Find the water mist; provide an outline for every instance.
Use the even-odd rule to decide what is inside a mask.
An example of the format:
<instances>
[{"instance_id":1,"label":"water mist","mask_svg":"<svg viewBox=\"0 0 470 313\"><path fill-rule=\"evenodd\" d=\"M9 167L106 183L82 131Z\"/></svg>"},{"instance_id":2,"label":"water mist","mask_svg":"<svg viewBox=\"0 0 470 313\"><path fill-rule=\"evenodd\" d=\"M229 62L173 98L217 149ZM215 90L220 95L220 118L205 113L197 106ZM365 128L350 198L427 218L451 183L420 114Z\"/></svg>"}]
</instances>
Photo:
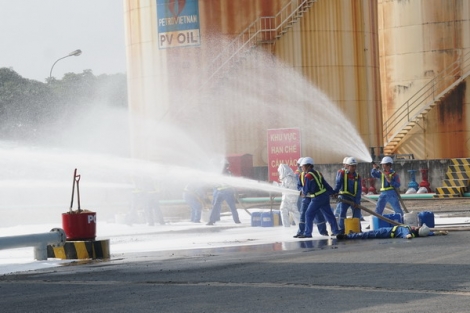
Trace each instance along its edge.
<instances>
[{"instance_id":1,"label":"water mist","mask_svg":"<svg viewBox=\"0 0 470 313\"><path fill-rule=\"evenodd\" d=\"M251 153L248 149L259 150L266 146L266 128L300 127L302 134L302 144L312 146L316 154L338 155L338 162L347 154L367 162L371 161L368 150L352 124L329 98L304 78L294 69L288 68L270 55L254 51L243 66L235 69L210 88L184 88L168 85L172 94L172 111L161 118L143 117L127 110L101 107L84 111L71 120L55 125L44 125L42 135L33 141L0 142L0 165L4 173L0 182L1 212L8 216L2 224L20 223L25 224L41 221L56 222L67 209L70 202L73 169L77 168L82 177L81 182L82 209L97 211L99 221L101 216L111 217L116 213L129 211L133 187L133 177L147 176L163 185L162 199L181 199L182 190L187 183L198 182L210 187L225 182L237 188L279 193L283 190L268 183L248 179L222 176L220 162L213 162L224 158L227 140L243 141L236 133L241 128L250 130L257 143L243 148L243 153ZM130 142L149 150L146 160L136 158L131 151ZM134 138L129 124L138 125L145 135ZM192 77L192 81L208 82L204 77ZM235 135L226 136L227 132Z\"/></svg>"}]
</instances>

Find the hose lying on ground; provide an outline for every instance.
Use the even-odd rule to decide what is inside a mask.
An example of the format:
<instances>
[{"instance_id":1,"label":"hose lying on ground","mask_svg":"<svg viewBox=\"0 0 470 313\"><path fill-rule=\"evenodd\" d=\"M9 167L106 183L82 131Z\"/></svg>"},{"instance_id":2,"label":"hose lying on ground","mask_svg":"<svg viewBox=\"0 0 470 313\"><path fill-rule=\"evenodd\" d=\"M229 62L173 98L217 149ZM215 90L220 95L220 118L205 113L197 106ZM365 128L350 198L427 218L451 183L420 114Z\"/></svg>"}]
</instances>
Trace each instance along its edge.
<instances>
[{"instance_id":1,"label":"hose lying on ground","mask_svg":"<svg viewBox=\"0 0 470 313\"><path fill-rule=\"evenodd\" d=\"M449 227L435 228L431 228L429 229L439 235L443 235L445 233L440 233L438 232L459 231L470 231L470 226L464 226L460 227ZM358 209L359 208L370 214L375 216L384 221L393 225L399 225L397 226L404 225L405 224L401 224L393 220L387 218L379 214L374 211L367 208L361 205L358 205ZM343 199L339 199L337 200L351 205L355 205L355 203L351 201Z\"/></svg>"}]
</instances>

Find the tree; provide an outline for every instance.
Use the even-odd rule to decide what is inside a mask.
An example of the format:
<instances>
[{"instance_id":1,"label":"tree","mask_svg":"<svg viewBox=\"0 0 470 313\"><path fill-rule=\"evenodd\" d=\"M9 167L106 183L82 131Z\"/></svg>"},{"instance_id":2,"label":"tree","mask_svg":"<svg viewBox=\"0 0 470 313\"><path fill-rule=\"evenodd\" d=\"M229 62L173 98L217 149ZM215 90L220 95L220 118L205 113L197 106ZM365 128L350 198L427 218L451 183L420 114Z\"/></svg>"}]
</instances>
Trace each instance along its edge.
<instances>
[{"instance_id":1,"label":"tree","mask_svg":"<svg viewBox=\"0 0 470 313\"><path fill-rule=\"evenodd\" d=\"M94 76L91 70L86 70L79 74L67 73L61 80L51 79L44 83L23 78L11 68L0 68L0 138L11 140L35 140L54 128L56 129L81 112L100 107L127 108L127 97L126 74L119 74Z\"/></svg>"}]
</instances>

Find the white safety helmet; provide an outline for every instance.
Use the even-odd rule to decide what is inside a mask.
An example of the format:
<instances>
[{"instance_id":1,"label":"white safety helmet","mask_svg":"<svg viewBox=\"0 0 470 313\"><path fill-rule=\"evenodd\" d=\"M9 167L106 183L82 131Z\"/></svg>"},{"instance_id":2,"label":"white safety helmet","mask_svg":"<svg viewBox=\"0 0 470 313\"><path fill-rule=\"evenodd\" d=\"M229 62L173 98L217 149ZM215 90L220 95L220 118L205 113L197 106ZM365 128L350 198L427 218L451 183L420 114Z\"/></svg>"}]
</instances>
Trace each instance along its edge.
<instances>
[{"instance_id":1,"label":"white safety helmet","mask_svg":"<svg viewBox=\"0 0 470 313\"><path fill-rule=\"evenodd\" d=\"M300 165L303 158L304 157L300 157L297 162L297 165Z\"/></svg>"},{"instance_id":2,"label":"white safety helmet","mask_svg":"<svg viewBox=\"0 0 470 313\"><path fill-rule=\"evenodd\" d=\"M420 237L424 237L429 235L430 231L431 232L429 227L424 223L423 224L419 229L418 233Z\"/></svg>"},{"instance_id":3,"label":"white safety helmet","mask_svg":"<svg viewBox=\"0 0 470 313\"><path fill-rule=\"evenodd\" d=\"M344 158L342 164L347 164L347 161L349 157L347 156L345 157Z\"/></svg>"},{"instance_id":4,"label":"white safety helmet","mask_svg":"<svg viewBox=\"0 0 470 313\"><path fill-rule=\"evenodd\" d=\"M381 164L385 164L389 163L393 164L393 159L391 157L387 156L385 157L384 157L380 163Z\"/></svg>"},{"instance_id":5,"label":"white safety helmet","mask_svg":"<svg viewBox=\"0 0 470 313\"><path fill-rule=\"evenodd\" d=\"M355 158L354 157L351 157L347 158L347 159L345 164L350 165L357 165L357 162Z\"/></svg>"},{"instance_id":6,"label":"white safety helmet","mask_svg":"<svg viewBox=\"0 0 470 313\"><path fill-rule=\"evenodd\" d=\"M310 157L304 157L301 161L300 166L306 165L309 164L314 165L314 160Z\"/></svg>"}]
</instances>

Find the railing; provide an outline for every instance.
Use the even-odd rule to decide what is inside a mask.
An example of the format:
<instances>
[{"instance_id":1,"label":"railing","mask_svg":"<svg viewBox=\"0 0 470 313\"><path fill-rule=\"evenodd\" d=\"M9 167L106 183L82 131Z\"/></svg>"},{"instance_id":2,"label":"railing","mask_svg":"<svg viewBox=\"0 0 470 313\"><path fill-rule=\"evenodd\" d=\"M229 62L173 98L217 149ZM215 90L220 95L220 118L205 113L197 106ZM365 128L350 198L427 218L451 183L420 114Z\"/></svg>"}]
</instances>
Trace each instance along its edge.
<instances>
[{"instance_id":1,"label":"railing","mask_svg":"<svg viewBox=\"0 0 470 313\"><path fill-rule=\"evenodd\" d=\"M286 32L288 28L298 20L309 7L318 0L293 0L279 11L274 17L261 17L263 27L262 31L263 33L263 37L265 41L273 41L276 39L280 38L281 34Z\"/></svg>"},{"instance_id":2,"label":"railing","mask_svg":"<svg viewBox=\"0 0 470 313\"><path fill-rule=\"evenodd\" d=\"M210 84L214 78L218 76L223 70L228 68L236 63L244 53L247 53L262 43L271 43L278 39L285 30L302 16L304 9L308 9L316 0L292 0L287 5L282 8L276 16L259 17L253 22L233 40L217 55L209 66L205 70L209 75L207 79L202 84L201 88Z\"/></svg>"},{"instance_id":3,"label":"railing","mask_svg":"<svg viewBox=\"0 0 470 313\"><path fill-rule=\"evenodd\" d=\"M34 247L34 256L36 260L47 260L47 245L58 246L63 246L66 241L66 235L63 229L58 228L54 228L48 233L31 234L25 235L14 236L4 237L0 237L0 250L27 247Z\"/></svg>"},{"instance_id":4,"label":"railing","mask_svg":"<svg viewBox=\"0 0 470 313\"><path fill-rule=\"evenodd\" d=\"M383 125L383 136L385 145L391 142L402 130L408 123L414 121L441 98L450 87L460 79L467 77L470 73L470 50L442 71L433 79L427 83L413 95L401 106L395 111Z\"/></svg>"}]
</instances>

